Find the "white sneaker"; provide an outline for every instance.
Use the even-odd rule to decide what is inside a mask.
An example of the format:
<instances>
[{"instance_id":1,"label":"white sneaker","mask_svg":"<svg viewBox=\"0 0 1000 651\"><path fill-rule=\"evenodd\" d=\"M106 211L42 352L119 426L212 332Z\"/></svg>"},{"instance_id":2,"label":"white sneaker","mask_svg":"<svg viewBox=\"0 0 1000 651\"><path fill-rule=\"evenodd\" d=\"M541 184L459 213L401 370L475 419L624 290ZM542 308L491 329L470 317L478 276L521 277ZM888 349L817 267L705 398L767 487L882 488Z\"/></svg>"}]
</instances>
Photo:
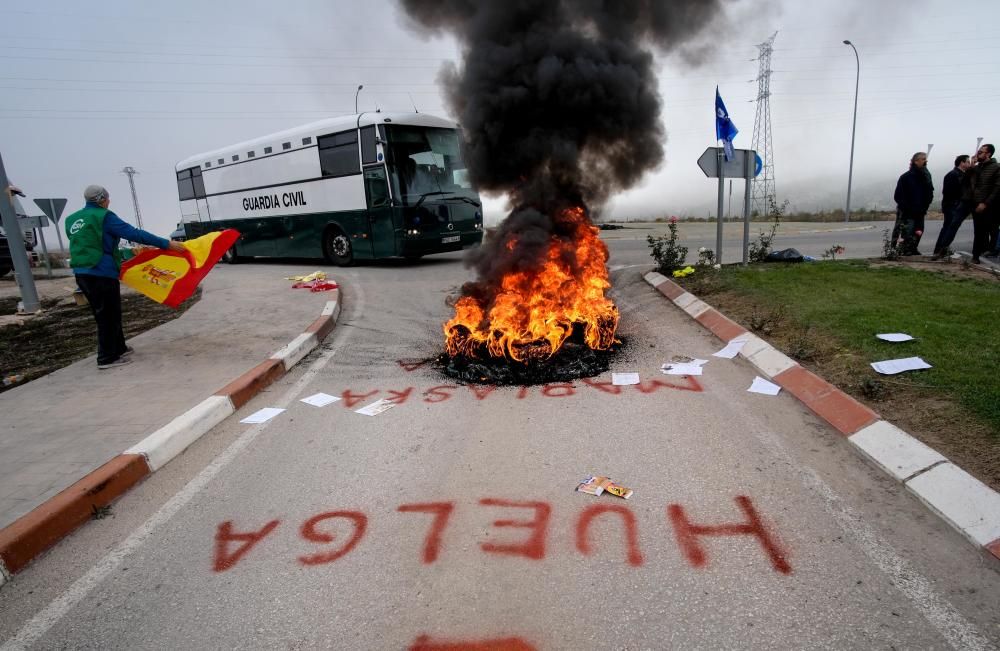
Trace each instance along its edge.
<instances>
[{"instance_id":1,"label":"white sneaker","mask_svg":"<svg viewBox=\"0 0 1000 651\"><path fill-rule=\"evenodd\" d=\"M132 363L131 358L123 356L111 362L104 364L98 364L98 369L103 370L115 368L126 365Z\"/></svg>"}]
</instances>

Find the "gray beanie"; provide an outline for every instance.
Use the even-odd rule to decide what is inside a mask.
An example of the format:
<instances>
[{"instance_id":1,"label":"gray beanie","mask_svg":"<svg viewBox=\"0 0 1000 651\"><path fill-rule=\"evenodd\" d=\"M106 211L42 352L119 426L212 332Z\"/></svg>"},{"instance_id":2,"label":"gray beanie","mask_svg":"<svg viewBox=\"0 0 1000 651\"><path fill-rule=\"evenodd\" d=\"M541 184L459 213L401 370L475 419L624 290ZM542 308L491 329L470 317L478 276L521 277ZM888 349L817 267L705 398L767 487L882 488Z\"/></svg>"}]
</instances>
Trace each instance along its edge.
<instances>
[{"instance_id":1,"label":"gray beanie","mask_svg":"<svg viewBox=\"0 0 1000 651\"><path fill-rule=\"evenodd\" d=\"M108 192L105 188L99 185L88 185L84 192L84 197L87 202L98 203L109 197Z\"/></svg>"}]
</instances>

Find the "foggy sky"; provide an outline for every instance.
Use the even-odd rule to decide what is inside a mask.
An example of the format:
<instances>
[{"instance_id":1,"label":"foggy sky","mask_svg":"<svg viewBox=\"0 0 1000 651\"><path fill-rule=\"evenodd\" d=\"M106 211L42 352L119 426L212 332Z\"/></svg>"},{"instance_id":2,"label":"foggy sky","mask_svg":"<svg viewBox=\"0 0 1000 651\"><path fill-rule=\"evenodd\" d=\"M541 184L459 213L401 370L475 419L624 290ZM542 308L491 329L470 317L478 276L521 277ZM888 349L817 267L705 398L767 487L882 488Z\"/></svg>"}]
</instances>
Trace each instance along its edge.
<instances>
[{"instance_id":1,"label":"foggy sky","mask_svg":"<svg viewBox=\"0 0 1000 651\"><path fill-rule=\"evenodd\" d=\"M363 83L359 108L411 111L411 96L420 111L450 117L436 82L442 63L458 60L458 49L449 36L424 37L407 30L394 1L326 0L175 2L150 5L113 0L90 6L63 0L5 0L0 83L0 149L10 179L32 197L69 197L67 212L82 205L82 188L96 182L110 188L113 209L131 223L134 214L122 166L134 166L144 225L158 234L168 234L179 219L173 164L190 155L330 116L354 113L354 90ZM755 45L777 30L770 89L777 194L801 210L842 206L846 190L855 71L854 53L841 41L849 37L858 48L862 62L854 184L857 207L890 207L895 178L905 170L910 156L934 142L929 164L938 189L956 154L972 152L978 135L1000 145L993 106L1000 100L1000 49L992 32L1000 22L1000 4L983 0L963 2L764 2L746 0L729 4L726 19L710 29L710 42L657 61L666 137L664 164L633 189L611 198L604 215L612 217L652 217L670 214L706 216L714 207L716 186L694 164L705 147L714 145L713 101L716 83L739 130L736 147L750 148L754 122L757 67ZM504 215L503 197L486 198L487 219ZM733 199L738 206L742 195L737 181Z\"/></svg>"}]
</instances>

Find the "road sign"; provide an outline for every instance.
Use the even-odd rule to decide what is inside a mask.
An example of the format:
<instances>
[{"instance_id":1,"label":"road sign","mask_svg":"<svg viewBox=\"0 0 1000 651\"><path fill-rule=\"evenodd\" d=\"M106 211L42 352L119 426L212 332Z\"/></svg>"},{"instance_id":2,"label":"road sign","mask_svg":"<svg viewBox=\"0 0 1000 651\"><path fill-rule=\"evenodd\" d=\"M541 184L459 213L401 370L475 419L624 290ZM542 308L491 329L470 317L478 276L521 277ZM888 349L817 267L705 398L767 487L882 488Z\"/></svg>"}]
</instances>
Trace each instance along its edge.
<instances>
[{"instance_id":1,"label":"road sign","mask_svg":"<svg viewBox=\"0 0 1000 651\"><path fill-rule=\"evenodd\" d=\"M760 172L760 160L755 151L749 150L735 149L733 158L726 162L723 156L722 170L724 178L746 178L746 164L748 156L754 156L755 168L754 176ZM708 147L696 162L708 178L719 178L718 167L718 153L722 148Z\"/></svg>"},{"instance_id":2,"label":"road sign","mask_svg":"<svg viewBox=\"0 0 1000 651\"><path fill-rule=\"evenodd\" d=\"M734 149L732 160L725 161L723 148L708 147L698 159L697 164L707 177L719 179L715 259L718 264L722 264L724 182L725 178L737 178L746 180L747 187L745 191L743 264L747 264L748 256L749 209L750 183L761 171L763 162L754 150Z\"/></svg>"},{"instance_id":3,"label":"road sign","mask_svg":"<svg viewBox=\"0 0 1000 651\"><path fill-rule=\"evenodd\" d=\"M48 217L54 223L58 223L67 202L67 198L47 198L45 199L33 199L36 204Z\"/></svg>"},{"instance_id":4,"label":"road sign","mask_svg":"<svg viewBox=\"0 0 1000 651\"><path fill-rule=\"evenodd\" d=\"M37 215L33 216L19 216L18 219L19 225L24 229L43 228L49 225L49 222L47 217L43 215Z\"/></svg>"}]
</instances>

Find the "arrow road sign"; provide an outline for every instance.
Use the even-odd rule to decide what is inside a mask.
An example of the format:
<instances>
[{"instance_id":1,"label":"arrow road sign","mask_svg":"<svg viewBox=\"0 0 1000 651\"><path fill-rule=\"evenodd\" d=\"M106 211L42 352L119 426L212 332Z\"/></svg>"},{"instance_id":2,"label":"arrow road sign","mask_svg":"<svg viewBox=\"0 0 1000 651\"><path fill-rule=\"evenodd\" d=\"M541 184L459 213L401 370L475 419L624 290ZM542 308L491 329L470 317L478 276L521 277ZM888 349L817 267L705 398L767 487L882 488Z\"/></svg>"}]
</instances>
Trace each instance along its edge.
<instances>
[{"instance_id":1,"label":"arrow road sign","mask_svg":"<svg viewBox=\"0 0 1000 651\"><path fill-rule=\"evenodd\" d=\"M46 216L42 215L37 215L33 216L22 216L17 219L23 229L43 228L49 225L49 222Z\"/></svg>"},{"instance_id":2,"label":"arrow road sign","mask_svg":"<svg viewBox=\"0 0 1000 651\"><path fill-rule=\"evenodd\" d=\"M756 168L756 152L749 150L735 149L733 159L727 162L723 157L722 170L725 178L737 178L742 179L746 178L746 161L748 156L752 156ZM718 153L722 148L708 147L696 163L708 178L718 178ZM759 173L759 167L755 172Z\"/></svg>"},{"instance_id":3,"label":"arrow road sign","mask_svg":"<svg viewBox=\"0 0 1000 651\"><path fill-rule=\"evenodd\" d=\"M36 204L54 223L58 223L59 220L67 202L67 198L47 198L43 199L33 199Z\"/></svg>"}]
</instances>

